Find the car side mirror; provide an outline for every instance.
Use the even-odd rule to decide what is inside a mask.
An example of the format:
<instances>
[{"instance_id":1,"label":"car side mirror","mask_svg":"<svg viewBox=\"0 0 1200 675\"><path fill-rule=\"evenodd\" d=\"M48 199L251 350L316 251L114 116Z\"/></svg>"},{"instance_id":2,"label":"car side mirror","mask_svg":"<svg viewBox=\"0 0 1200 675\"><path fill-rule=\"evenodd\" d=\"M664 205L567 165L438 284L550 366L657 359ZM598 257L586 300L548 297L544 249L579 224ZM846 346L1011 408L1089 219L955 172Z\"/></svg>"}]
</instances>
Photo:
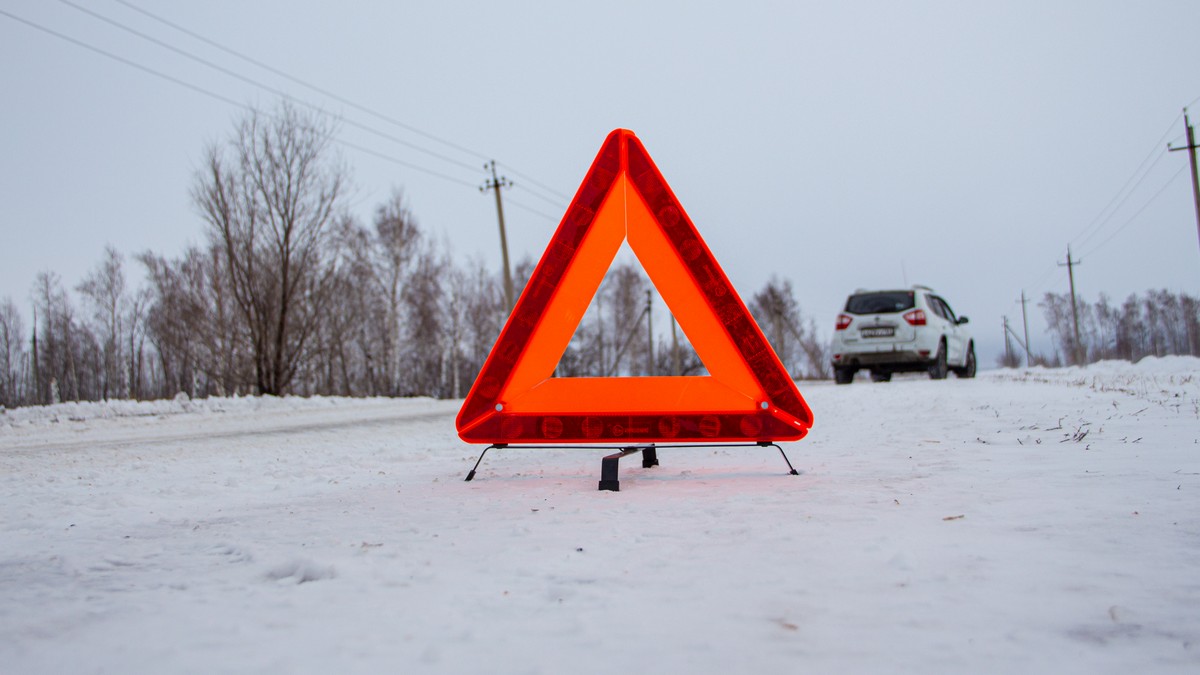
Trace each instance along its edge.
<instances>
[{"instance_id":1,"label":"car side mirror","mask_svg":"<svg viewBox=\"0 0 1200 675\"><path fill-rule=\"evenodd\" d=\"M957 324L961 325L969 323L969 318L965 316L958 317Z\"/></svg>"}]
</instances>

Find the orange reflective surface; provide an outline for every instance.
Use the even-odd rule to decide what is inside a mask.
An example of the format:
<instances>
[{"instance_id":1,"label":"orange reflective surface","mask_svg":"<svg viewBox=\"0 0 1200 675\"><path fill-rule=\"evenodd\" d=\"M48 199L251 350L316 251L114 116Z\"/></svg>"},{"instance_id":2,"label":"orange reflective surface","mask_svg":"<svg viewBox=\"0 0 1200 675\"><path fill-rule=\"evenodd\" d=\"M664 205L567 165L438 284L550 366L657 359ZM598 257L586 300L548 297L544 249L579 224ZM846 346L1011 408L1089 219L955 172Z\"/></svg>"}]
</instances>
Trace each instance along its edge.
<instances>
[{"instance_id":1,"label":"orange reflective surface","mask_svg":"<svg viewBox=\"0 0 1200 675\"><path fill-rule=\"evenodd\" d=\"M608 136L468 395L456 421L460 437L468 442L493 443L719 442L798 440L812 424L811 411L634 133L618 129ZM691 377L553 378L552 374L619 249L626 240L710 373Z\"/></svg>"}]
</instances>

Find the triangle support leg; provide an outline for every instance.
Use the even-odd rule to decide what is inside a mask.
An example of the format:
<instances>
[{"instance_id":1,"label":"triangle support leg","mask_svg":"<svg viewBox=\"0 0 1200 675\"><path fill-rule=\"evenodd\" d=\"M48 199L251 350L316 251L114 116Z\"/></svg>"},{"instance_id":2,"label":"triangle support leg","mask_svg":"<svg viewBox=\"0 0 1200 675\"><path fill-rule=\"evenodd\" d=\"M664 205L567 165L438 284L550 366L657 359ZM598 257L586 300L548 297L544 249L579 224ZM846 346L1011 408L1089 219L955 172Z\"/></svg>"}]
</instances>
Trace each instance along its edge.
<instances>
[{"instance_id":1,"label":"triangle support leg","mask_svg":"<svg viewBox=\"0 0 1200 675\"><path fill-rule=\"evenodd\" d=\"M493 448L501 448L506 447L507 444L492 444L485 448L479 457L476 463L467 475L464 482L472 481L476 474L476 471L487 451Z\"/></svg>"},{"instance_id":2,"label":"triangle support leg","mask_svg":"<svg viewBox=\"0 0 1200 675\"><path fill-rule=\"evenodd\" d=\"M783 450L782 447L775 443L762 441L758 443L759 446L764 447L775 447L779 450L789 469L789 475L799 475L799 473L792 465L786 454Z\"/></svg>"}]
</instances>

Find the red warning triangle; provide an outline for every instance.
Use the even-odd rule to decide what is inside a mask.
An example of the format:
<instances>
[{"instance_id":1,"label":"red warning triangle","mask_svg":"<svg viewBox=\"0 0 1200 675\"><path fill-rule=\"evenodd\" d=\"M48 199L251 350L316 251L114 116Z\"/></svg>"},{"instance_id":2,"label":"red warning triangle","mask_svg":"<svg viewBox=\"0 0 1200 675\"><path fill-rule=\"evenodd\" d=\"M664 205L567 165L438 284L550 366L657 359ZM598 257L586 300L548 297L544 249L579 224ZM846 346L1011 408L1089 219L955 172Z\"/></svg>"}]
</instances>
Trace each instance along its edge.
<instances>
[{"instance_id":1,"label":"red warning triangle","mask_svg":"<svg viewBox=\"0 0 1200 675\"><path fill-rule=\"evenodd\" d=\"M462 440L469 442L501 444L668 442L743 442L799 440L812 425L812 412L636 135L620 128L608 136L536 268L462 406L455 424ZM626 240L707 368L709 376L556 378L551 376L622 243Z\"/></svg>"}]
</instances>

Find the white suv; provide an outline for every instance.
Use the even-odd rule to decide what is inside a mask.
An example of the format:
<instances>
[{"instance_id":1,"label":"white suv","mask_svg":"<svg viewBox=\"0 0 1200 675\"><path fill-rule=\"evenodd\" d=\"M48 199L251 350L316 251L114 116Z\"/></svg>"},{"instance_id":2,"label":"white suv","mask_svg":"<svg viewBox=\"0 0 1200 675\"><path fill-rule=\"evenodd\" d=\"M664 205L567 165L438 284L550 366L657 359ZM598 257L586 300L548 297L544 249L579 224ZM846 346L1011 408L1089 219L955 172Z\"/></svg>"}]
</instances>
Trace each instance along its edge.
<instances>
[{"instance_id":1,"label":"white suv","mask_svg":"<svg viewBox=\"0 0 1200 675\"><path fill-rule=\"evenodd\" d=\"M873 381L887 382L895 372L927 370L932 379L945 379L949 370L963 378L975 377L976 363L973 340L966 327L968 317L956 317L947 302L926 286L914 286L908 290L857 291L848 298L843 313L838 315L831 347L832 363L837 384L849 384L859 369L869 369Z\"/></svg>"}]
</instances>

